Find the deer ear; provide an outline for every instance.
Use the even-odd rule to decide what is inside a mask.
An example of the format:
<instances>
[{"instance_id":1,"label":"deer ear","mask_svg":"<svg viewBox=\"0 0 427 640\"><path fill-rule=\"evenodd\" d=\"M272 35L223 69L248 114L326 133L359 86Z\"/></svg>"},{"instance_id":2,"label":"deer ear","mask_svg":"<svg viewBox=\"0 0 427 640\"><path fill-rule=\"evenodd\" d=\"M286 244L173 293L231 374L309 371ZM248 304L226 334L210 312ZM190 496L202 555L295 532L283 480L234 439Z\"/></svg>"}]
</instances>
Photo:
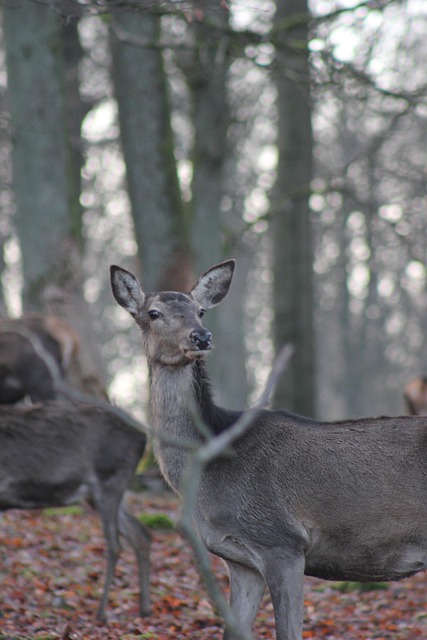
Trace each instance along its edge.
<instances>
[{"instance_id":1,"label":"deer ear","mask_svg":"<svg viewBox=\"0 0 427 640\"><path fill-rule=\"evenodd\" d=\"M235 260L229 260L214 266L201 276L191 292L192 297L204 307L209 308L213 307L223 300L227 294L232 280L235 264Z\"/></svg>"},{"instance_id":2,"label":"deer ear","mask_svg":"<svg viewBox=\"0 0 427 640\"><path fill-rule=\"evenodd\" d=\"M139 313L143 306L145 298L145 295L138 281L133 274L126 270L115 265L111 265L110 270L110 277L112 290L114 297L118 304L134 316Z\"/></svg>"}]
</instances>

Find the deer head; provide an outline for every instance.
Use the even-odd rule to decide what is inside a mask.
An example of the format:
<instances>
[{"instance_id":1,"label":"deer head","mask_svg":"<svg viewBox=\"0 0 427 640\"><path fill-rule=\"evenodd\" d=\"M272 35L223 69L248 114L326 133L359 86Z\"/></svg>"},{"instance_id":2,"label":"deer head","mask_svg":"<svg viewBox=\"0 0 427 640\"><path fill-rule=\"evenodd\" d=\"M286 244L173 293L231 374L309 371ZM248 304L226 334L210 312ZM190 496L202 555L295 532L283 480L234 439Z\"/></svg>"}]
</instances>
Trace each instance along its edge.
<instances>
[{"instance_id":1,"label":"deer head","mask_svg":"<svg viewBox=\"0 0 427 640\"><path fill-rule=\"evenodd\" d=\"M152 363L158 362L164 365L184 365L205 356L212 346L212 335L202 324L201 319L206 311L221 302L228 292L231 282L235 264L234 260L228 260L213 267L201 276L189 294L165 291L145 293L135 276L125 269L113 265L110 269L113 294L118 304L130 313L140 327L148 360Z\"/></svg>"}]
</instances>

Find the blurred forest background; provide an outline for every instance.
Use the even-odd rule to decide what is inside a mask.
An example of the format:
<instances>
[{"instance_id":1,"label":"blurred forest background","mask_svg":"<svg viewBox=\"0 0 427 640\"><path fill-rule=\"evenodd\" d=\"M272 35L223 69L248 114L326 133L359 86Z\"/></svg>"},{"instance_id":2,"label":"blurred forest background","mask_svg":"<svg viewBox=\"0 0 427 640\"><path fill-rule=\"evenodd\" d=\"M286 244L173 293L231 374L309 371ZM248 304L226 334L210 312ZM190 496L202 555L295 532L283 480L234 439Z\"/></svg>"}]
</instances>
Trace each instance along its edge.
<instances>
[{"instance_id":1,"label":"blurred forest background","mask_svg":"<svg viewBox=\"0 0 427 640\"><path fill-rule=\"evenodd\" d=\"M0 46L0 313L15 316L30 311L54 312L68 319L80 335L82 367L88 377L97 374L109 389L111 399L140 414L146 404L147 382L139 334L130 318L112 300L107 267L114 262L136 273L147 290L160 288L188 290L202 272L221 259L237 258L236 278L228 299L205 318L217 345L209 362L219 402L229 407L242 407L256 397L278 347L289 341L296 346L292 365L276 391L276 405L327 420L364 415L404 413L402 386L412 377L426 372L427 301L426 288L427 217L427 3L422 0L229 0L158 1L152 0L2 0Z\"/></svg>"}]
</instances>

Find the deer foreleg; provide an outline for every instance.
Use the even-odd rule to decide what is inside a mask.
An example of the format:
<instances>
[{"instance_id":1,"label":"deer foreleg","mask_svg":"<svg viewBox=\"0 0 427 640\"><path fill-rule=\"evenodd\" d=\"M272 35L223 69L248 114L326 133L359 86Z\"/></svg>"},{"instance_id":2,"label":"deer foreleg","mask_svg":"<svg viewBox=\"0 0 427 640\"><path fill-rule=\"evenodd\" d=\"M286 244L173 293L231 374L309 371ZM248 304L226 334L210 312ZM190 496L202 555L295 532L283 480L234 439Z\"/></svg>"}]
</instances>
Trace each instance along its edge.
<instances>
[{"instance_id":1,"label":"deer foreleg","mask_svg":"<svg viewBox=\"0 0 427 640\"><path fill-rule=\"evenodd\" d=\"M301 640L302 636L303 614L303 589L305 558L303 553L295 552L286 557L271 556L265 566L265 577L272 599L276 624L276 640Z\"/></svg>"},{"instance_id":2,"label":"deer foreleg","mask_svg":"<svg viewBox=\"0 0 427 640\"><path fill-rule=\"evenodd\" d=\"M226 561L229 570L230 588L230 605L233 612L239 625L239 629L244 633L251 634L253 622L258 611L265 588L265 581L261 574L255 570L234 562ZM223 636L223 640L231 640L233 635L226 629Z\"/></svg>"}]
</instances>

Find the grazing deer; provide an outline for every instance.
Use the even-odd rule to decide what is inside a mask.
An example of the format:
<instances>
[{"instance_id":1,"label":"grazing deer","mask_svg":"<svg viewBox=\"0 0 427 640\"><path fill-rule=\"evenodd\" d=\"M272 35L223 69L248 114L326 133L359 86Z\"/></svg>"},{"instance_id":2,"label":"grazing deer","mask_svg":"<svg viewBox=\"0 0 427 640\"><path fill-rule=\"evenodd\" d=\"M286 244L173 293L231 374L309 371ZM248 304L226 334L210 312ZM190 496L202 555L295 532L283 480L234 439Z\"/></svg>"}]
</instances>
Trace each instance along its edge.
<instances>
[{"instance_id":1,"label":"grazing deer","mask_svg":"<svg viewBox=\"0 0 427 640\"><path fill-rule=\"evenodd\" d=\"M97 614L98 619L104 619L108 596L119 552L119 535L126 539L134 551L138 565L140 588L140 614L147 615L150 609L149 590L149 564L150 532L126 510L124 494L145 448L146 436L136 428L129 425L108 405L47 402L29 406L0 407L0 511L11 509L33 509L68 505L86 499L100 515L107 547L107 566L103 591Z\"/></svg>"},{"instance_id":2,"label":"grazing deer","mask_svg":"<svg viewBox=\"0 0 427 640\"><path fill-rule=\"evenodd\" d=\"M404 397L409 413L413 415L427 415L427 376L422 376L414 379L407 383L404 388Z\"/></svg>"},{"instance_id":3,"label":"grazing deer","mask_svg":"<svg viewBox=\"0 0 427 640\"><path fill-rule=\"evenodd\" d=\"M0 318L0 404L15 403L21 400L28 395L33 402L55 399L55 380L63 377L72 359L78 351L78 338L71 326L61 318L54 316L34 315L14 319L10 318Z\"/></svg>"},{"instance_id":4,"label":"grazing deer","mask_svg":"<svg viewBox=\"0 0 427 640\"><path fill-rule=\"evenodd\" d=\"M303 619L303 574L327 579L364 581L397 580L427 568L427 419L414 417L365 419L328 423L322 423L282 411L264 410L245 434L233 444L234 455L221 457L206 466L200 479L194 518L198 532L209 550L224 559L229 569L231 606L243 632L250 633L266 584L272 597L278 640L301 640ZM190 452L172 441L202 442L202 435L194 420L194 407L214 435L226 430L237 420L239 414L214 405L204 361L212 345L212 334L200 323L204 311L218 304L227 294L233 276L234 261L227 261L213 267L201 276L189 294L170 292L143 293L135 276L116 266L111 267L112 288L116 301L133 316L141 330L150 373L152 421L156 433L156 452L163 475L178 493ZM225 630L224 639L231 639L231 631Z\"/></svg>"}]
</instances>

